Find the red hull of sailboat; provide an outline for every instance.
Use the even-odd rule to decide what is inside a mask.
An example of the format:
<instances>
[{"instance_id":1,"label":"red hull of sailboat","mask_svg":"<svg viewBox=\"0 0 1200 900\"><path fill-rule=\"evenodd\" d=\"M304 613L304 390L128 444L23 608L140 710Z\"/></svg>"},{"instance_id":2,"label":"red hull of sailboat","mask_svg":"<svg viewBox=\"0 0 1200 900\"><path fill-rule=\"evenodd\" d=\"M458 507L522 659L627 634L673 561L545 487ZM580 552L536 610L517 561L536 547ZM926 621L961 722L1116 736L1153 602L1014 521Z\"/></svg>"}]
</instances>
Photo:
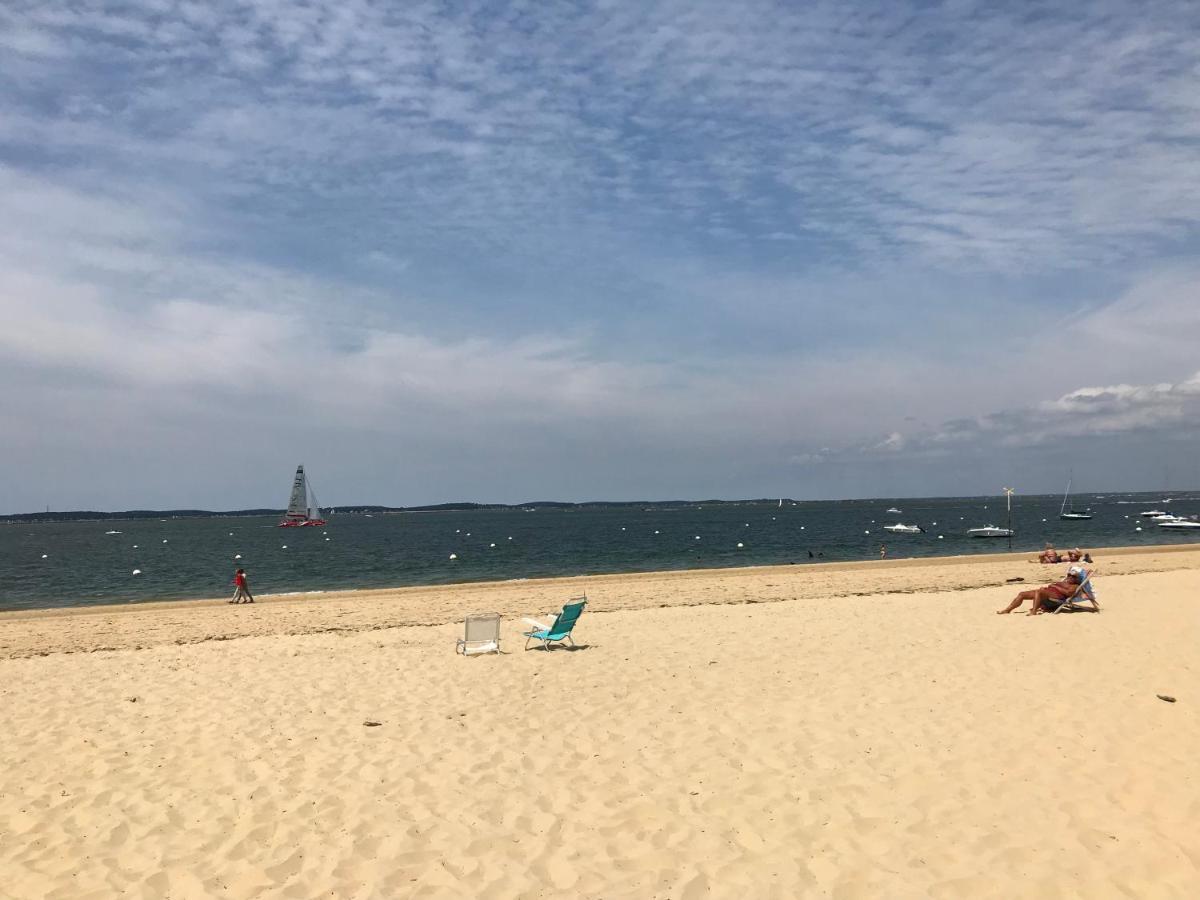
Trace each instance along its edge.
<instances>
[{"instance_id":1,"label":"red hull of sailboat","mask_svg":"<svg viewBox=\"0 0 1200 900\"><path fill-rule=\"evenodd\" d=\"M311 519L302 521L286 521L279 523L278 527L285 528L301 527L324 526L327 524L326 520L320 519Z\"/></svg>"}]
</instances>

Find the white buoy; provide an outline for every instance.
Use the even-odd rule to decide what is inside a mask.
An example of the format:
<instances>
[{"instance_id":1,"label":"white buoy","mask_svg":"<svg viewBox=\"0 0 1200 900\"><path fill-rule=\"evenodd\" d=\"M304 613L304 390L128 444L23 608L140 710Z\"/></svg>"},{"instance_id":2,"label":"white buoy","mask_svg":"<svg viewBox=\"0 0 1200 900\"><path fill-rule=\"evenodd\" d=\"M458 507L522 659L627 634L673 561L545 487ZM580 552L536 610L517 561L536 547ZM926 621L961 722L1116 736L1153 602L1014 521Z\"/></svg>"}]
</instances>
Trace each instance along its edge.
<instances>
[{"instance_id":1,"label":"white buoy","mask_svg":"<svg viewBox=\"0 0 1200 900\"><path fill-rule=\"evenodd\" d=\"M326 537L325 540L326 542L330 541L330 538Z\"/></svg>"},{"instance_id":2,"label":"white buoy","mask_svg":"<svg viewBox=\"0 0 1200 900\"><path fill-rule=\"evenodd\" d=\"M489 547L491 548L495 548L496 546L496 544L494 543L490 543Z\"/></svg>"},{"instance_id":3,"label":"white buoy","mask_svg":"<svg viewBox=\"0 0 1200 900\"><path fill-rule=\"evenodd\" d=\"M48 554L42 554L41 557L42 559L46 559L48 558Z\"/></svg>"},{"instance_id":4,"label":"white buoy","mask_svg":"<svg viewBox=\"0 0 1200 900\"><path fill-rule=\"evenodd\" d=\"M940 540L945 538L944 537L943 535L938 535L938 539Z\"/></svg>"},{"instance_id":5,"label":"white buoy","mask_svg":"<svg viewBox=\"0 0 1200 900\"><path fill-rule=\"evenodd\" d=\"M745 527L750 527L750 523L745 523Z\"/></svg>"},{"instance_id":6,"label":"white buoy","mask_svg":"<svg viewBox=\"0 0 1200 900\"><path fill-rule=\"evenodd\" d=\"M865 530L864 533L869 535L871 533L870 530Z\"/></svg>"},{"instance_id":7,"label":"white buoy","mask_svg":"<svg viewBox=\"0 0 1200 900\"><path fill-rule=\"evenodd\" d=\"M626 527L622 526L621 529L622 531L626 531Z\"/></svg>"},{"instance_id":8,"label":"white buoy","mask_svg":"<svg viewBox=\"0 0 1200 900\"><path fill-rule=\"evenodd\" d=\"M744 547L744 545L742 542L738 542L736 547L740 549Z\"/></svg>"},{"instance_id":9,"label":"white buoy","mask_svg":"<svg viewBox=\"0 0 1200 900\"><path fill-rule=\"evenodd\" d=\"M655 530L654 533L656 535L660 534L660 532L659 530Z\"/></svg>"},{"instance_id":10,"label":"white buoy","mask_svg":"<svg viewBox=\"0 0 1200 900\"><path fill-rule=\"evenodd\" d=\"M695 540L699 540L702 538L698 535L696 535L695 538Z\"/></svg>"},{"instance_id":11,"label":"white buoy","mask_svg":"<svg viewBox=\"0 0 1200 900\"><path fill-rule=\"evenodd\" d=\"M241 554L235 554L234 557L235 560L239 560L243 558Z\"/></svg>"},{"instance_id":12,"label":"white buoy","mask_svg":"<svg viewBox=\"0 0 1200 900\"><path fill-rule=\"evenodd\" d=\"M932 523L935 525L938 523L936 522Z\"/></svg>"},{"instance_id":13,"label":"white buoy","mask_svg":"<svg viewBox=\"0 0 1200 900\"><path fill-rule=\"evenodd\" d=\"M513 537L512 536L508 536L507 540L512 541L513 539Z\"/></svg>"},{"instance_id":14,"label":"white buoy","mask_svg":"<svg viewBox=\"0 0 1200 900\"><path fill-rule=\"evenodd\" d=\"M461 533L461 530L457 528L455 533L457 534Z\"/></svg>"},{"instance_id":15,"label":"white buoy","mask_svg":"<svg viewBox=\"0 0 1200 900\"><path fill-rule=\"evenodd\" d=\"M288 545L283 545L282 544L281 549L285 550L288 549Z\"/></svg>"},{"instance_id":16,"label":"white buoy","mask_svg":"<svg viewBox=\"0 0 1200 900\"><path fill-rule=\"evenodd\" d=\"M139 569L136 569L132 570L131 575L136 576L142 575L142 571Z\"/></svg>"},{"instance_id":17,"label":"white buoy","mask_svg":"<svg viewBox=\"0 0 1200 900\"><path fill-rule=\"evenodd\" d=\"M805 530L805 526L800 526L800 530Z\"/></svg>"},{"instance_id":18,"label":"white buoy","mask_svg":"<svg viewBox=\"0 0 1200 900\"><path fill-rule=\"evenodd\" d=\"M167 539L163 539L162 542L164 544L168 543L168 541Z\"/></svg>"},{"instance_id":19,"label":"white buoy","mask_svg":"<svg viewBox=\"0 0 1200 900\"><path fill-rule=\"evenodd\" d=\"M448 556L450 560L456 560L457 558L457 554L452 553Z\"/></svg>"},{"instance_id":20,"label":"white buoy","mask_svg":"<svg viewBox=\"0 0 1200 900\"><path fill-rule=\"evenodd\" d=\"M471 533L467 531L466 536L471 536Z\"/></svg>"},{"instance_id":21,"label":"white buoy","mask_svg":"<svg viewBox=\"0 0 1200 900\"><path fill-rule=\"evenodd\" d=\"M322 535L327 535L327 533L328 532L324 531L323 530Z\"/></svg>"},{"instance_id":22,"label":"white buoy","mask_svg":"<svg viewBox=\"0 0 1200 900\"><path fill-rule=\"evenodd\" d=\"M232 532L228 532L229 536L234 536L234 533Z\"/></svg>"},{"instance_id":23,"label":"white buoy","mask_svg":"<svg viewBox=\"0 0 1200 900\"><path fill-rule=\"evenodd\" d=\"M134 544L133 547L134 550L138 549L137 548L137 544Z\"/></svg>"},{"instance_id":24,"label":"white buoy","mask_svg":"<svg viewBox=\"0 0 1200 900\"><path fill-rule=\"evenodd\" d=\"M1046 522L1049 521L1045 518L1043 518L1042 522Z\"/></svg>"},{"instance_id":25,"label":"white buoy","mask_svg":"<svg viewBox=\"0 0 1200 900\"><path fill-rule=\"evenodd\" d=\"M1134 529L1139 532L1143 530L1142 529L1140 526L1138 526Z\"/></svg>"}]
</instances>

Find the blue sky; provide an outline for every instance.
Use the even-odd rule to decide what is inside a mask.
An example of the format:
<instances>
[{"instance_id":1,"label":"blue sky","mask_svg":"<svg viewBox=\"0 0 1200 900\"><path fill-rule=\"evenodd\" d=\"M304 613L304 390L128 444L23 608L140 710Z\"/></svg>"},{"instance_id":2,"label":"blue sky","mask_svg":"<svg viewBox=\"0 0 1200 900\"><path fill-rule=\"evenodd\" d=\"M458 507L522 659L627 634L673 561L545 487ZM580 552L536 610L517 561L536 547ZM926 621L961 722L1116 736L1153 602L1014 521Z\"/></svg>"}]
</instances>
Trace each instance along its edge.
<instances>
[{"instance_id":1,"label":"blue sky","mask_svg":"<svg viewBox=\"0 0 1200 900\"><path fill-rule=\"evenodd\" d=\"M1193 3L1095 3L1075 8L1029 3L430 3L134 2L17 3L0 8L0 446L0 509L278 505L300 460L332 502L776 496L821 497L1059 490L1070 466L1082 490L1200 487L1195 424L1200 408L1200 12Z\"/></svg>"}]
</instances>

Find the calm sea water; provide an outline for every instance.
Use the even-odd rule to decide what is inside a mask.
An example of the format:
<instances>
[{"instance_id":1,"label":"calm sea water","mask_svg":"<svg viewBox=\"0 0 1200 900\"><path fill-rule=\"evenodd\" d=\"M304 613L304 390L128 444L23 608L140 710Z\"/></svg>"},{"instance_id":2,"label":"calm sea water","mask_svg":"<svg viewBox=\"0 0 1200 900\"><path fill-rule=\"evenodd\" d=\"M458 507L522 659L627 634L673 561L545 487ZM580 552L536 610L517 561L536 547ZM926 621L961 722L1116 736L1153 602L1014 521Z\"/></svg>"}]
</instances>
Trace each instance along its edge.
<instances>
[{"instance_id":1,"label":"calm sea water","mask_svg":"<svg viewBox=\"0 0 1200 900\"><path fill-rule=\"evenodd\" d=\"M40 524L0 524L0 609L28 608L212 597L227 594L235 566L246 567L255 593L300 592L587 574L850 560L877 558L881 542L887 544L889 557L933 556L1004 550L1008 541L968 538L967 528L1006 522L1002 497L848 501L691 506L675 509L482 510L478 511L334 516L326 528L278 529L275 517L142 520ZM1089 521L1059 521L1059 497L1017 497L1013 507L1014 549L1032 550L1051 540L1061 548L1200 542L1200 534L1162 530L1138 517L1141 511L1158 507L1179 515L1200 515L1200 495L1173 495L1169 506L1161 506L1162 494L1074 497L1077 510L1088 506L1096 517ZM925 535L885 533L881 526L899 521L923 525ZM902 514L885 513L892 505Z\"/></svg>"}]
</instances>

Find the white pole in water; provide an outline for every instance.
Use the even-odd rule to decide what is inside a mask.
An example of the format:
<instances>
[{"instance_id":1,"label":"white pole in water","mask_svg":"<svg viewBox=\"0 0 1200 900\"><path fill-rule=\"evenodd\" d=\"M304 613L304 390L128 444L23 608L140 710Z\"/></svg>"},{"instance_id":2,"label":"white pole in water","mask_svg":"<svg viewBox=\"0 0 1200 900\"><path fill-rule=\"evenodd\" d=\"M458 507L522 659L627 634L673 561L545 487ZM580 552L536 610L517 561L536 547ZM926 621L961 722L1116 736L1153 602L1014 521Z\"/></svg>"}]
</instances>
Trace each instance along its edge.
<instances>
[{"instance_id":1,"label":"white pole in water","mask_svg":"<svg viewBox=\"0 0 1200 900\"><path fill-rule=\"evenodd\" d=\"M1007 520L1006 527L1008 531L1008 548L1011 553L1012 547L1011 507L1011 498L1015 490L1009 487L1004 487L1003 490L1006 496L1007 512Z\"/></svg>"}]
</instances>

